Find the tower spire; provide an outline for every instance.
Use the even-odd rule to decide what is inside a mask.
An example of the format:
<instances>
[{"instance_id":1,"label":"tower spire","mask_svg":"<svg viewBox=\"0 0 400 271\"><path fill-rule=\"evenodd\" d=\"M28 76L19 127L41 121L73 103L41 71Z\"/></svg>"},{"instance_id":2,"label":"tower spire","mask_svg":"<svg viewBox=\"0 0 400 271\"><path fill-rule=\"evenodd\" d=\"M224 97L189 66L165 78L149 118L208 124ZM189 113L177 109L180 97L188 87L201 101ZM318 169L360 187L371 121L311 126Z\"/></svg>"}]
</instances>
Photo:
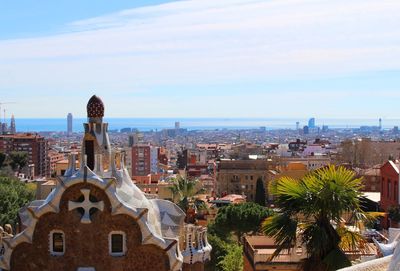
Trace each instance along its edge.
<instances>
[{"instance_id":1,"label":"tower spire","mask_svg":"<svg viewBox=\"0 0 400 271\"><path fill-rule=\"evenodd\" d=\"M82 157L87 156L87 165L91 170L95 170L96 165L98 165L96 169L99 171L102 167L98 164L104 162L104 169L109 168L111 155L111 151L108 133L108 123L103 123L104 111L104 104L98 96L94 95L88 100L87 109L88 123L84 123L85 133L82 146ZM100 161L96 163L96 160L102 160Z\"/></svg>"}]
</instances>

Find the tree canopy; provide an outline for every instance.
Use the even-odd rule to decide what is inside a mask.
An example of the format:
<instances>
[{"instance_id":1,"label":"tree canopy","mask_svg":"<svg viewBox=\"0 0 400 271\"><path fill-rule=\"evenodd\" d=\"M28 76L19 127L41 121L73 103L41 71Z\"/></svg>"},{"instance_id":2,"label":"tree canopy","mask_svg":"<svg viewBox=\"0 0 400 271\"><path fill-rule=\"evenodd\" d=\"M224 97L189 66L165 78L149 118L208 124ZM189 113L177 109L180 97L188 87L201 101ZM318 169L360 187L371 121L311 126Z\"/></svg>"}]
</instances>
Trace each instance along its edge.
<instances>
[{"instance_id":1,"label":"tree canopy","mask_svg":"<svg viewBox=\"0 0 400 271\"><path fill-rule=\"evenodd\" d=\"M10 152L8 156L10 166L11 166L13 170L17 170L18 171L25 167L28 163L28 153L26 152L16 151L12 151L14 152Z\"/></svg>"},{"instance_id":2,"label":"tree canopy","mask_svg":"<svg viewBox=\"0 0 400 271\"><path fill-rule=\"evenodd\" d=\"M261 206L258 204L250 202L239 204L232 204L221 208L218 212L213 227L216 233L220 236L226 236L227 233L233 232L237 237L239 242L244 233L256 232L259 231L262 221L273 213L272 210Z\"/></svg>"},{"instance_id":3,"label":"tree canopy","mask_svg":"<svg viewBox=\"0 0 400 271\"><path fill-rule=\"evenodd\" d=\"M218 263L218 267L219 267L224 271L242 271L244 266L243 255L243 247L239 245L235 244L229 244L227 247L227 253L222 259L221 257Z\"/></svg>"},{"instance_id":4,"label":"tree canopy","mask_svg":"<svg viewBox=\"0 0 400 271\"><path fill-rule=\"evenodd\" d=\"M277 256L282 249L290 249L296 242L298 237L307 250L308 257L304 263L304 270L328 271L342 268L351 264L344 253L344 249L358 249L364 244L363 239L358 234L340 226L342 217L346 213L351 215L355 226L366 217L360 206L361 192L358 192L362 186L360 178L355 178L355 173L343 167L331 166L314 171L299 180L283 177L272 184L270 190L275 197L275 203L280 211L264 221L262 228L265 234L275 238L278 248L273 256Z\"/></svg>"},{"instance_id":5,"label":"tree canopy","mask_svg":"<svg viewBox=\"0 0 400 271\"><path fill-rule=\"evenodd\" d=\"M22 207L34 199L35 192L31 189L25 184L16 179L8 177L0 177L0 225L5 225L3 224L9 223L13 225L17 222L17 214L21 207Z\"/></svg>"}]
</instances>

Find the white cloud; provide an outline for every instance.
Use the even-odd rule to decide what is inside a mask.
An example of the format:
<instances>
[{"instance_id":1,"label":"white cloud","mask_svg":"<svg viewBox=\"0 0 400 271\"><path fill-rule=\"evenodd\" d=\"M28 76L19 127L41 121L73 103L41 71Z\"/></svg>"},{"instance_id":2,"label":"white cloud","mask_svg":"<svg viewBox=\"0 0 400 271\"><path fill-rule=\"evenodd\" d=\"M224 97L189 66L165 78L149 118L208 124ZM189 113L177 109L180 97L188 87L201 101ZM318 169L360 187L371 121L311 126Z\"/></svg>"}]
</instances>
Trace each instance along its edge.
<instances>
[{"instance_id":1,"label":"white cloud","mask_svg":"<svg viewBox=\"0 0 400 271\"><path fill-rule=\"evenodd\" d=\"M284 79L345 75L362 72L400 69L400 47L400 2L387 0L318 1L314 0L272 0L268 1L254 0L189 0L160 5L133 9L76 22L72 22L60 31L64 33L46 37L0 41L0 93L13 89L30 89L51 96L51 90L63 88L78 92L94 88L100 92L113 89L128 92L139 92L166 85L198 85L209 83L266 81L277 78Z\"/></svg>"}]
</instances>

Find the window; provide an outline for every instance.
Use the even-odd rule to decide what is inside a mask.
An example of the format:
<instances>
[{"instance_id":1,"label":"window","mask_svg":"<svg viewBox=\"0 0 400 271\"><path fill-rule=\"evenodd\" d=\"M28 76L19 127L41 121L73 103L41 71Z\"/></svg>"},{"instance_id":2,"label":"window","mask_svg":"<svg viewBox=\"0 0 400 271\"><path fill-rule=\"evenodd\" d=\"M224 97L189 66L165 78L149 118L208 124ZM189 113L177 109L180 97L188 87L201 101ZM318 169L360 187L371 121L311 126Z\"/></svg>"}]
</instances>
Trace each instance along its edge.
<instances>
[{"instance_id":1,"label":"window","mask_svg":"<svg viewBox=\"0 0 400 271\"><path fill-rule=\"evenodd\" d=\"M114 231L109 234L109 252L111 256L124 256L126 252L126 236L124 232L120 231Z\"/></svg>"},{"instance_id":2,"label":"window","mask_svg":"<svg viewBox=\"0 0 400 271\"><path fill-rule=\"evenodd\" d=\"M64 255L65 249L65 237L63 232L58 230L55 230L50 233L50 251L51 255L57 256L61 256Z\"/></svg>"}]
</instances>

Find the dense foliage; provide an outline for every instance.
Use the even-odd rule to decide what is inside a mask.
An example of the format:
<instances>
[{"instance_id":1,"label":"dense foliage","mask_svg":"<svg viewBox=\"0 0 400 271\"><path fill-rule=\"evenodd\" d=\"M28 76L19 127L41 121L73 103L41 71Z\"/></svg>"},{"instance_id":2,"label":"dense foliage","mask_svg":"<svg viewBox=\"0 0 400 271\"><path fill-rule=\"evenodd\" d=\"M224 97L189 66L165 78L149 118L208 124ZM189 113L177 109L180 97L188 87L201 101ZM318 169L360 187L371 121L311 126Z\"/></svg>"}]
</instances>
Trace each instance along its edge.
<instances>
[{"instance_id":1,"label":"dense foliage","mask_svg":"<svg viewBox=\"0 0 400 271\"><path fill-rule=\"evenodd\" d=\"M263 181L261 178L258 178L256 183L256 187L255 202L260 205L263 206L265 206L266 202L266 192Z\"/></svg>"},{"instance_id":2,"label":"dense foliage","mask_svg":"<svg viewBox=\"0 0 400 271\"><path fill-rule=\"evenodd\" d=\"M214 228L215 232L221 236L223 236L229 233L234 233L236 236L239 242L244 233L248 233L255 232L259 231L261 223L263 220L272 214L272 210L261 206L255 203L247 202L248 203L236 204L232 204L221 208L218 212L215 221Z\"/></svg>"},{"instance_id":3,"label":"dense foliage","mask_svg":"<svg viewBox=\"0 0 400 271\"><path fill-rule=\"evenodd\" d=\"M209 224L208 240L212 247L211 256L211 260L206 263L205 270L208 271L214 271L237 270L242 270L243 262L242 250L242 246L238 245L237 243L227 236L220 237L213 231L214 227L214 224ZM239 269L235 268L239 265Z\"/></svg>"},{"instance_id":4,"label":"dense foliage","mask_svg":"<svg viewBox=\"0 0 400 271\"><path fill-rule=\"evenodd\" d=\"M229 244L227 247L228 253L219 261L218 266L222 271L242 271L243 269L244 264L243 257L243 247L239 245L233 244Z\"/></svg>"},{"instance_id":5,"label":"dense foliage","mask_svg":"<svg viewBox=\"0 0 400 271\"><path fill-rule=\"evenodd\" d=\"M10 177L0 177L0 226L9 223L15 225L17 221L17 214L21 207L22 207L34 199L35 194L34 190L18 180Z\"/></svg>"},{"instance_id":6,"label":"dense foliage","mask_svg":"<svg viewBox=\"0 0 400 271\"><path fill-rule=\"evenodd\" d=\"M220 208L218 212L214 223L208 224L208 239L213 248L211 254L211 261L207 264L206 269L211 271L238 270L242 270L243 266L243 262L242 247L238 243L241 239L244 233L256 232L260 230L261 223L264 219L272 214L272 210L261 206L255 203L247 202L249 203L233 204Z\"/></svg>"},{"instance_id":7,"label":"dense foliage","mask_svg":"<svg viewBox=\"0 0 400 271\"><path fill-rule=\"evenodd\" d=\"M358 234L340 226L343 214L349 214L353 219L353 224L357 225L365 216L360 207L360 197L361 179L356 178L353 172L342 167L329 166L310 173L300 180L284 177L272 184L270 189L275 198L275 203L281 211L266 219L262 228L265 234L275 238L278 246L274 256L284 249L291 248L295 243L298 237L307 249L308 258L304 261L304 270L327 271L340 269L351 264L344 253L344 249L360 249L365 244L363 239Z\"/></svg>"},{"instance_id":8,"label":"dense foliage","mask_svg":"<svg viewBox=\"0 0 400 271\"><path fill-rule=\"evenodd\" d=\"M218 264L228 253L230 246L231 243L234 243L232 242L228 242L224 240L218 236L214 234L208 233L208 240L211 246L212 246L211 255L211 259L206 265L206 270L220 270Z\"/></svg>"},{"instance_id":9,"label":"dense foliage","mask_svg":"<svg viewBox=\"0 0 400 271\"><path fill-rule=\"evenodd\" d=\"M13 170L18 171L25 167L28 163L28 154L27 152L13 151L8 156L9 164Z\"/></svg>"}]
</instances>

